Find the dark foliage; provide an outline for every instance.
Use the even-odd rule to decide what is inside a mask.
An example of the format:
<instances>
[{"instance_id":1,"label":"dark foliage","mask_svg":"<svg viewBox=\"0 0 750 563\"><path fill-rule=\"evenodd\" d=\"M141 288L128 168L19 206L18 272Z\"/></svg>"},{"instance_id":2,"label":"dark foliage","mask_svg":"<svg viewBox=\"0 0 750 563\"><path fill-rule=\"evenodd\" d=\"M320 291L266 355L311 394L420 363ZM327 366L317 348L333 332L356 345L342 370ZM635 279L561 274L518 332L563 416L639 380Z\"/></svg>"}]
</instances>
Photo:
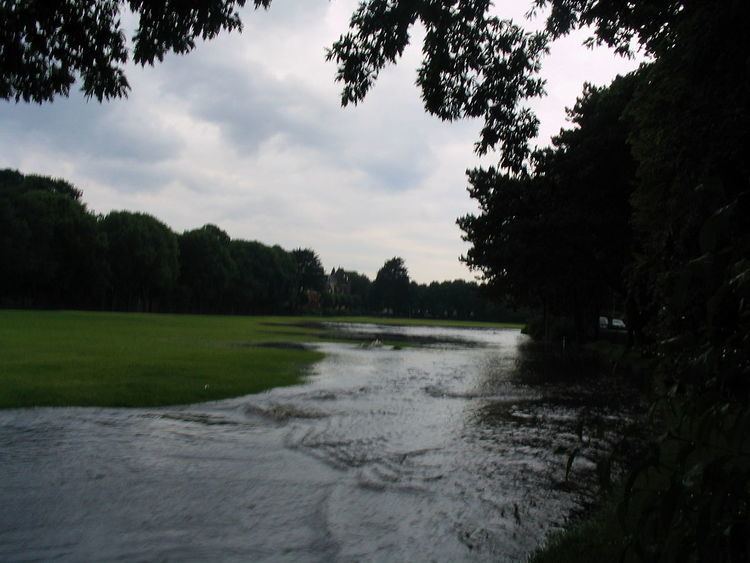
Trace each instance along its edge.
<instances>
[{"instance_id":1,"label":"dark foliage","mask_svg":"<svg viewBox=\"0 0 750 563\"><path fill-rule=\"evenodd\" d=\"M410 281L407 269L402 258L395 257L386 261L378 272L372 288L373 302L378 311L399 316L409 314L410 297L409 292Z\"/></svg>"},{"instance_id":2,"label":"dark foliage","mask_svg":"<svg viewBox=\"0 0 750 563\"><path fill-rule=\"evenodd\" d=\"M480 213L459 218L458 222L472 246L464 259L471 267L482 271L489 285L498 295L511 297L516 303L542 311L543 334L549 337L549 316L570 319L569 337L580 343L597 335L599 313L615 298L623 302L626 293L625 273L631 262L632 242L629 201L635 179L635 164L628 141L629 130L622 116L633 95L637 75L618 78L608 89L587 86L569 115L575 128L561 131L550 148L536 153L534 174L510 175L494 168L469 171L470 195L479 203Z\"/></svg>"},{"instance_id":3,"label":"dark foliage","mask_svg":"<svg viewBox=\"0 0 750 563\"><path fill-rule=\"evenodd\" d=\"M232 278L236 275L236 267L231 255L230 246L230 238L224 231L213 225L205 225L204 227L183 233L178 239L180 252L180 284L182 292L183 307L188 308L193 312L201 313L215 311L225 311L229 305L226 300Z\"/></svg>"},{"instance_id":4,"label":"dark foliage","mask_svg":"<svg viewBox=\"0 0 750 563\"><path fill-rule=\"evenodd\" d=\"M292 311L297 295L297 277L296 262L293 256L278 246L270 247L255 241L233 240L230 243L230 252L236 268L235 275L231 280L228 299L231 304L231 312L245 314L262 314Z\"/></svg>"},{"instance_id":5,"label":"dark foliage","mask_svg":"<svg viewBox=\"0 0 750 563\"><path fill-rule=\"evenodd\" d=\"M175 290L179 273L179 255L177 238L168 227L153 217L142 213L134 213L121 211L110 213L100 221L100 228L107 241L107 261L109 269L108 302L113 309L151 311L164 309Z\"/></svg>"},{"instance_id":6,"label":"dark foliage","mask_svg":"<svg viewBox=\"0 0 750 563\"><path fill-rule=\"evenodd\" d=\"M563 268L572 267L579 284L595 301L592 272L609 286L616 270L601 262L602 250L628 272L624 289L629 321L646 334L644 350L658 359L654 382L663 394L652 410L664 433L653 443L652 452L627 482L619 512L626 546L625 556L646 560L679 560L746 561L750 556L748 537L748 507L750 503L750 418L747 414L750 386L750 221L750 167L747 148L750 144L750 73L747 68L750 39L743 26L750 15L750 3L734 0L719 3L678 1L626 3L567 0L539 0L537 5L552 7L547 29L556 37L587 24L594 28L592 43L605 43L625 53L639 43L653 60L642 67L620 120L626 127L635 167L611 167L609 184L588 185L588 195L566 188L569 180L589 175L588 168L599 166L590 149L607 146L606 131L585 119L575 131L563 133L552 150L529 175L504 176L494 171L474 171L470 176L472 194L481 204L483 216L461 219L473 246L468 261L484 269L490 279L510 288L516 297L527 298L519 282L525 280L534 290L547 294L546 275L564 279ZM534 199L543 190L559 190L564 208L602 211L596 200L603 186L617 190L605 200L614 213L607 220L630 220L632 241L602 241L595 226L574 212L575 225L585 225L589 237L572 259L564 250L576 247L573 224L549 225L543 220L558 214L554 194ZM622 202L627 186L616 187L624 171L634 170L629 207ZM512 252L525 250L531 258L527 264ZM624 151L610 145L606 150L613 158ZM574 296L559 299L566 306L577 303ZM549 233L559 235L562 249Z\"/></svg>"},{"instance_id":7,"label":"dark foliage","mask_svg":"<svg viewBox=\"0 0 750 563\"><path fill-rule=\"evenodd\" d=\"M3 266L3 274L0 278L0 305L20 307L57 307L66 304L79 307L99 306L106 280L105 242L99 231L96 218L88 212L80 200L81 192L65 181L33 176L24 176L15 171L3 170L0 174L0 262Z\"/></svg>"},{"instance_id":8,"label":"dark foliage","mask_svg":"<svg viewBox=\"0 0 750 563\"><path fill-rule=\"evenodd\" d=\"M385 66L396 62L409 42L411 27L419 21L426 31L422 49L423 59L416 78L426 110L444 120L452 120L464 117L481 117L485 121L476 149L481 155L496 147L502 149L501 165L515 171L521 170L529 152L527 142L537 134L538 120L524 102L543 93L543 81L537 76L541 57L548 49L545 35L527 33L509 20L502 20L489 15L490 0L429 0L415 1L366 0L361 2L350 21L350 31L339 38L328 52L328 59L338 63L337 81L343 82L342 105L361 102Z\"/></svg>"},{"instance_id":9,"label":"dark foliage","mask_svg":"<svg viewBox=\"0 0 750 563\"><path fill-rule=\"evenodd\" d=\"M320 309L320 297L325 288L326 280L326 275L319 257L312 249L303 249L299 248L292 251L292 255L295 265L296 279L297 285L296 289L297 301L300 306L315 309Z\"/></svg>"},{"instance_id":10,"label":"dark foliage","mask_svg":"<svg viewBox=\"0 0 750 563\"><path fill-rule=\"evenodd\" d=\"M212 39L222 31L242 30L237 9L245 5L245 0L174 1L104 0L89 2L78 0L47 1L43 0L1 0L0 5L0 98L39 102L51 101L58 95L68 95L71 87L78 79L87 98L93 97L100 100L125 96L130 88L123 69L130 56L128 42L120 20L127 9L138 17L138 25L131 40L132 60L139 65L154 64L170 52L181 54L190 52L198 39ZM270 0L253 0L255 7L268 7Z\"/></svg>"},{"instance_id":11,"label":"dark foliage","mask_svg":"<svg viewBox=\"0 0 750 563\"><path fill-rule=\"evenodd\" d=\"M81 202L81 191L63 180L24 174L11 170L0 170L0 263L4 266L0 283L0 306L106 309L130 311L247 314L273 314L303 312L339 314L379 313L385 308L403 315L444 318L509 320L513 313L488 301L475 284L459 281L426 286L412 283L414 300L419 295L419 305L412 303L408 275L401 259L391 260L374 284L363 274L339 268L326 277L318 254L310 248L289 252L278 246L270 247L256 241L233 240L217 226L207 225L178 235L162 222L147 214L115 210L104 217L92 216Z\"/></svg>"}]
</instances>

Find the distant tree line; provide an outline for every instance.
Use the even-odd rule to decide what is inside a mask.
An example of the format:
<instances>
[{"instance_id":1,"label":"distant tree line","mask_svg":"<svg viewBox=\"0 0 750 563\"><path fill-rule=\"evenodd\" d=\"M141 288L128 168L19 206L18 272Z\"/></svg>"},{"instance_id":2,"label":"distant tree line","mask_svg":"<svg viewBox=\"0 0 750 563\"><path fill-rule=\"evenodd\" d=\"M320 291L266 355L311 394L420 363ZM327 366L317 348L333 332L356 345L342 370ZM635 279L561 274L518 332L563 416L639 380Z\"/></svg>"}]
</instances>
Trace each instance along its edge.
<instances>
[{"instance_id":1,"label":"distant tree line","mask_svg":"<svg viewBox=\"0 0 750 563\"><path fill-rule=\"evenodd\" d=\"M82 201L82 191L63 180L2 170L0 174L0 262L4 269L0 281L0 306L26 308L78 308L127 311L244 314L280 314L298 312L342 314L381 314L481 320L519 318L518 314L484 297L478 284L459 280L421 285L410 280L402 259L395 258L386 262L374 281L360 273L337 268L327 275L314 249L287 250L253 241L234 239L216 226L208 225L178 234L149 214L115 210L101 217L90 212Z\"/></svg>"},{"instance_id":2,"label":"distant tree line","mask_svg":"<svg viewBox=\"0 0 750 563\"><path fill-rule=\"evenodd\" d=\"M386 261L372 281L366 276L357 272L340 269L333 269L327 279L322 302L324 311L332 313L364 313L405 317L446 319L523 322L529 316L526 310L513 308L504 301L490 298L487 294L486 288L474 282L458 280L419 284L409 278L408 271L402 258L396 256Z\"/></svg>"}]
</instances>

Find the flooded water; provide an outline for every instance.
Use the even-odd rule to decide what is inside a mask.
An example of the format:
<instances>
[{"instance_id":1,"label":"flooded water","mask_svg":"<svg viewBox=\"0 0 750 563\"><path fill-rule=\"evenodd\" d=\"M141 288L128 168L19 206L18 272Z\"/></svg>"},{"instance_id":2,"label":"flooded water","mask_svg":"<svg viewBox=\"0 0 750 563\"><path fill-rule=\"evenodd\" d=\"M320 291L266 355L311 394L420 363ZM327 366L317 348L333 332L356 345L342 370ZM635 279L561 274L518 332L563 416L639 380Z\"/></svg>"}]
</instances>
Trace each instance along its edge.
<instances>
[{"instance_id":1,"label":"flooded water","mask_svg":"<svg viewBox=\"0 0 750 563\"><path fill-rule=\"evenodd\" d=\"M530 382L519 375L524 337L517 331L377 327L362 325L346 328L374 341L373 345L329 344L319 346L327 354L302 385L215 403L154 409L50 408L0 411L0 560L80 560L395 561L523 560L552 527L561 525L582 499L572 484L591 479L594 463L588 459L628 416L622 406L610 407L605 388L587 384L575 388L552 381ZM579 443L579 418L595 412L605 426L599 438L588 436L587 449L576 461L570 482L565 481L567 453ZM413 338L422 346L395 348L378 343Z\"/></svg>"}]
</instances>

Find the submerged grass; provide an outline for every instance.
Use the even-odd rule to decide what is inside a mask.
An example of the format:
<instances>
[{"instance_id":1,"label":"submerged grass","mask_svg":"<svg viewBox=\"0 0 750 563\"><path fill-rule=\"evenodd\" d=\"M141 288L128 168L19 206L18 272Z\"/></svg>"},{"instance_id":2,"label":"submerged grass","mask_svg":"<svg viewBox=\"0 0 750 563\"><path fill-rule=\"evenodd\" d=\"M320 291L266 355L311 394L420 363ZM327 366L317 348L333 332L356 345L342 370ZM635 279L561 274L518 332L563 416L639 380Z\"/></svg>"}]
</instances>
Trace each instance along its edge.
<instances>
[{"instance_id":1,"label":"submerged grass","mask_svg":"<svg viewBox=\"0 0 750 563\"><path fill-rule=\"evenodd\" d=\"M323 357L321 353L303 348L298 344L332 338L321 328L320 321L467 327L504 327L500 324L367 318L258 317L116 313L69 311L38 311L0 310L0 408L40 406L151 406L200 402L256 393L273 387L299 383L307 367Z\"/></svg>"},{"instance_id":2,"label":"submerged grass","mask_svg":"<svg viewBox=\"0 0 750 563\"><path fill-rule=\"evenodd\" d=\"M520 329L526 326L522 323L489 322L477 321L451 320L407 318L377 317L366 316L350 317L337 317L335 316L318 319L323 321L387 325L400 326L421 326L455 328L473 328Z\"/></svg>"}]
</instances>

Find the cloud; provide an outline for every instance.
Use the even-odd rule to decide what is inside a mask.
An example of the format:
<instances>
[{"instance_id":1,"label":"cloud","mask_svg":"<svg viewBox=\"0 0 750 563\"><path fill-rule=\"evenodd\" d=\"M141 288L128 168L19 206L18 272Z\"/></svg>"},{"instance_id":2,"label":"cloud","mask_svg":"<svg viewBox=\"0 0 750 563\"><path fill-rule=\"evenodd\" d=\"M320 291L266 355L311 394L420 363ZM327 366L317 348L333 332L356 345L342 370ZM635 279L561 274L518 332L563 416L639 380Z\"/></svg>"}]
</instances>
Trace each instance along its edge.
<instances>
[{"instance_id":1,"label":"cloud","mask_svg":"<svg viewBox=\"0 0 750 563\"><path fill-rule=\"evenodd\" d=\"M66 154L78 156L95 155L100 158L141 163L167 159L176 154L180 147L180 140L162 130L149 111L142 108L126 106L128 100L121 100L102 105L95 102L88 102L78 93L74 93L69 99L62 98L51 104L42 105L6 103L0 104L0 121L4 124L0 134L4 145L40 146L54 149Z\"/></svg>"},{"instance_id":2,"label":"cloud","mask_svg":"<svg viewBox=\"0 0 750 563\"><path fill-rule=\"evenodd\" d=\"M335 95L324 96L298 75L276 76L268 68L255 61L246 61L241 64L236 59L198 55L166 64L160 76L161 96L179 105L193 118L214 126L230 150L246 158L256 156L266 143L279 142L301 151L313 152L319 160L328 162L330 166L348 168L363 175L370 189L401 191L416 187L428 171L430 154L427 142L443 125L436 119L425 118L420 103L410 94L406 100L401 83L386 86L388 101L379 104L377 100L357 108L342 109Z\"/></svg>"}]
</instances>

